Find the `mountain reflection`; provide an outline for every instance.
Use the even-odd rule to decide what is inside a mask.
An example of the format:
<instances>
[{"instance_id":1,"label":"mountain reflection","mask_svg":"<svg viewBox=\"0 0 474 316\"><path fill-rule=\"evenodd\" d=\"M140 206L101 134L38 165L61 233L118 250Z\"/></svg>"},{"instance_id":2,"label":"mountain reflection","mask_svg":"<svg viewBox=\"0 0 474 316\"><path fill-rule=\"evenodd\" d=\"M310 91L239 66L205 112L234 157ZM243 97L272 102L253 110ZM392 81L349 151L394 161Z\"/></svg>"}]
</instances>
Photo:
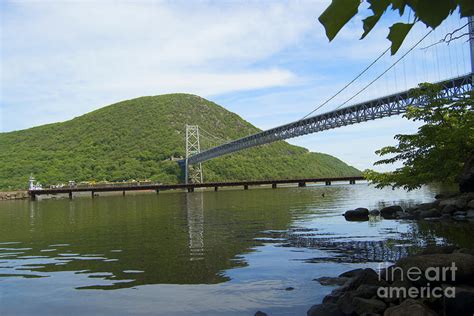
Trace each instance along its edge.
<instances>
[{"instance_id":1,"label":"mountain reflection","mask_svg":"<svg viewBox=\"0 0 474 316\"><path fill-rule=\"evenodd\" d=\"M225 193L196 192L191 194L175 194L122 196L113 196L95 199L79 198L72 200L45 200L32 203L24 201L8 210L0 213L0 218L3 228L0 232L0 241L16 242L0 244L0 271L15 266L14 270L2 276L44 277L56 272L72 271L79 275L87 275L91 280L90 285L77 287L81 289L115 289L147 284L213 284L228 281L225 270L246 265L241 255L262 244L258 239L260 232L269 229L288 229L291 217L288 212L277 212L278 207L261 207L257 212L251 208L230 212L221 210L234 208L242 203L242 196ZM248 194L246 199L254 199L256 195Z\"/></svg>"}]
</instances>

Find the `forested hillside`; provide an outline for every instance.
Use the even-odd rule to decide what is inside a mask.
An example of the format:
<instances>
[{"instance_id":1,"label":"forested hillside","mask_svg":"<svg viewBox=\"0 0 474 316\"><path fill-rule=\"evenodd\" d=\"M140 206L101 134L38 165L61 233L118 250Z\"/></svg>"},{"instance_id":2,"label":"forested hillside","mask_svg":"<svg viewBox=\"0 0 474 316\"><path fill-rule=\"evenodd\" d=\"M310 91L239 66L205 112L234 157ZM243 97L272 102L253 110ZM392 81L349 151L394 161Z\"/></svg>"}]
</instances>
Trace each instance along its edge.
<instances>
[{"instance_id":1,"label":"forested hillside","mask_svg":"<svg viewBox=\"0 0 474 316\"><path fill-rule=\"evenodd\" d=\"M194 95L184 94L170 94L160 96L142 97L113 104L65 122L50 124L19 131L0 133L0 189L26 188L29 175L33 173L40 182L47 185L73 180L78 181L115 181L148 179L164 183L176 183L181 181L182 175L177 163L169 158L184 156L185 150L185 124L196 125L222 139L231 140L259 131L258 129L235 114L214 103ZM319 153L312 153L305 149L281 141L209 161L203 164L205 181L308 177L361 175L358 170L331 156ZM212 146L203 139L202 147Z\"/></svg>"}]
</instances>

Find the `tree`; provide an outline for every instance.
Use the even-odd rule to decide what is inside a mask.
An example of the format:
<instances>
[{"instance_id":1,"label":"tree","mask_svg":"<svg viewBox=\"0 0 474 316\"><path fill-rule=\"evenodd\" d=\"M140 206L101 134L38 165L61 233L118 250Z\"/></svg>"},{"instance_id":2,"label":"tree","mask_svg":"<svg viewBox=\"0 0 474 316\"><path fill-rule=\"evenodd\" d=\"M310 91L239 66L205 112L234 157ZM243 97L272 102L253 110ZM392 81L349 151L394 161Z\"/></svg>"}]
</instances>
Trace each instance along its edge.
<instances>
[{"instance_id":1,"label":"tree","mask_svg":"<svg viewBox=\"0 0 474 316\"><path fill-rule=\"evenodd\" d=\"M473 106L474 96L473 92L456 100L447 99L441 95L441 89L438 85L422 84L418 88L411 91L414 96L426 98L426 106L421 107L413 106L409 107L404 117L411 120L426 122L418 130L416 134L394 136L398 141L398 145L385 147L375 152L381 156L392 155L392 157L378 161L375 165L390 164L397 162L402 162L403 166L390 173L380 173L370 170L365 171L365 177L375 183L378 188L389 186L394 188L401 187L410 190L418 188L422 185L434 182L456 182L463 168L465 162L469 160L474 154L474 111Z\"/></svg>"},{"instance_id":2,"label":"tree","mask_svg":"<svg viewBox=\"0 0 474 316\"><path fill-rule=\"evenodd\" d=\"M413 26L418 21L423 23L428 27L435 28L441 24L447 17L459 9L461 17L468 17L474 15L474 0L366 0L370 5L369 10L373 12L363 20L363 32L361 40L371 31L385 13L390 9L399 13L401 18L407 9L411 9L413 13L410 17L412 22L406 23L400 22L394 23L391 27L387 38L391 41L391 52L393 56L396 53ZM359 0L333 0L328 7L320 16L319 20L325 28L327 37L331 40L333 40L342 27L350 21L358 12L363 1Z\"/></svg>"}]
</instances>

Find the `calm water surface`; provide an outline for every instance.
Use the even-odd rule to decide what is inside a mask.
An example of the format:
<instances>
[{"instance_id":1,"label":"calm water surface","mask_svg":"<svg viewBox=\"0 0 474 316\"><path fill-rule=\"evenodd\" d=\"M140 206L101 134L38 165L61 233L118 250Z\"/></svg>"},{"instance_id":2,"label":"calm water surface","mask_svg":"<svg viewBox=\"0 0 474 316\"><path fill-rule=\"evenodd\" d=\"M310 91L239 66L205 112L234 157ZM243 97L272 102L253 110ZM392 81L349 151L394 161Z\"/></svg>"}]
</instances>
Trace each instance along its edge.
<instances>
[{"instance_id":1,"label":"calm water surface","mask_svg":"<svg viewBox=\"0 0 474 316\"><path fill-rule=\"evenodd\" d=\"M310 306L321 301L332 289L321 285L312 279L323 276L334 276L346 270L359 267L377 267L379 262L392 261L427 244L444 243L471 246L472 241L466 239L474 233L474 225L465 223L450 225L440 223L378 220L366 222L346 222L341 215L347 209L358 207L378 208L395 203L407 205L433 200L434 189L427 188L414 192L378 190L365 184L358 185L312 186L304 188L255 189L212 192L141 194L122 196L81 197L72 199L0 202L0 315L100 314L119 315L124 314L184 315L200 313L204 315L253 315L258 309L273 315L305 315Z\"/></svg>"}]
</instances>

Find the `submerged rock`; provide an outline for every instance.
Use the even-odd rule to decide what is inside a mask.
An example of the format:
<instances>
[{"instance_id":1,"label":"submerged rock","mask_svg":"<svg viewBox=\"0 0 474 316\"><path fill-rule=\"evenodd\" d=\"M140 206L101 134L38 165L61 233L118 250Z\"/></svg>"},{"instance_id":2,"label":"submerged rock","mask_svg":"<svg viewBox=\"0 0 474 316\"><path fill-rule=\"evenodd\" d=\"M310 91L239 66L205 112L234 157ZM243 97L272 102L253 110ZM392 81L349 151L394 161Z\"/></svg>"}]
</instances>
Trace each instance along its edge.
<instances>
[{"instance_id":1,"label":"submerged rock","mask_svg":"<svg viewBox=\"0 0 474 316\"><path fill-rule=\"evenodd\" d=\"M385 219L392 219L396 218L397 211L398 212L404 212L403 208L401 206L395 205L393 206L391 206L383 208L380 211L381 216Z\"/></svg>"},{"instance_id":2,"label":"submerged rock","mask_svg":"<svg viewBox=\"0 0 474 316\"><path fill-rule=\"evenodd\" d=\"M376 209L374 209L370 211L369 214L369 215L374 216L378 216L380 215L380 211Z\"/></svg>"},{"instance_id":3,"label":"submerged rock","mask_svg":"<svg viewBox=\"0 0 474 316\"><path fill-rule=\"evenodd\" d=\"M369 210L365 208L358 208L354 210L349 210L344 213L344 216L347 221L368 221L369 217L368 218L369 212Z\"/></svg>"}]
</instances>

